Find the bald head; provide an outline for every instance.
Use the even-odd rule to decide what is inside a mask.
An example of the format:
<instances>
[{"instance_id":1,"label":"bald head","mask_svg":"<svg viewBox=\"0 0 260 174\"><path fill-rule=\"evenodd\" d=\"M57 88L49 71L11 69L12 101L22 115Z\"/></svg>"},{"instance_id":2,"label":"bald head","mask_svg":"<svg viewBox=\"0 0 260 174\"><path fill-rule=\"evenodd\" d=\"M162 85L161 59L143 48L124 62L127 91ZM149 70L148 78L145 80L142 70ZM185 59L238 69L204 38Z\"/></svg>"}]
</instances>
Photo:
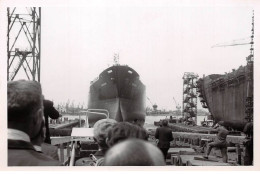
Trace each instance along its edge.
<instances>
[{"instance_id":1,"label":"bald head","mask_svg":"<svg viewBox=\"0 0 260 174\"><path fill-rule=\"evenodd\" d=\"M157 147L150 143L146 141L138 139L129 139L115 145L106 153L105 158L104 165L107 166L164 166L165 164L164 158L162 152Z\"/></svg>"},{"instance_id":2,"label":"bald head","mask_svg":"<svg viewBox=\"0 0 260 174\"><path fill-rule=\"evenodd\" d=\"M30 137L37 133L39 128L37 130L37 126L41 127L41 126L43 119L43 107L42 92L40 83L33 81L17 80L19 81L12 81L8 82L7 87L8 87L7 91L8 103L8 128L17 129L26 132Z\"/></svg>"}]
</instances>

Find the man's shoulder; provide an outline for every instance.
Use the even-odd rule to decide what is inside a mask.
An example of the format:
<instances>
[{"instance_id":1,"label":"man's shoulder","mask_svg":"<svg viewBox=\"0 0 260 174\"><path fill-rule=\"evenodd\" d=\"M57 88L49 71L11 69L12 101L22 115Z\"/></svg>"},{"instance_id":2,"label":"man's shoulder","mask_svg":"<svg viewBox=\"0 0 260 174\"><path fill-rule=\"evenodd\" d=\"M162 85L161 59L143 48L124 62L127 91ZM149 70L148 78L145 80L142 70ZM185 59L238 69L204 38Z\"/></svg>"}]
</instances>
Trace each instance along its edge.
<instances>
[{"instance_id":1,"label":"man's shoulder","mask_svg":"<svg viewBox=\"0 0 260 174\"><path fill-rule=\"evenodd\" d=\"M171 128L167 127L160 127L156 129L162 131L167 132L171 132L172 131Z\"/></svg>"},{"instance_id":2,"label":"man's shoulder","mask_svg":"<svg viewBox=\"0 0 260 174\"><path fill-rule=\"evenodd\" d=\"M218 134L220 134L225 135L223 134L228 135L229 133L229 131L224 127L219 127L217 128Z\"/></svg>"},{"instance_id":3,"label":"man's shoulder","mask_svg":"<svg viewBox=\"0 0 260 174\"><path fill-rule=\"evenodd\" d=\"M225 127L221 126L216 129L219 131L223 131L228 132L228 131Z\"/></svg>"},{"instance_id":4,"label":"man's shoulder","mask_svg":"<svg viewBox=\"0 0 260 174\"><path fill-rule=\"evenodd\" d=\"M54 159L59 160L58 153L58 147L55 146L50 144L44 143L41 145L43 154L47 155L48 156L49 156Z\"/></svg>"},{"instance_id":5,"label":"man's shoulder","mask_svg":"<svg viewBox=\"0 0 260 174\"><path fill-rule=\"evenodd\" d=\"M55 160L48 156L43 154L36 151L31 144L32 143L22 141L10 140L8 140L8 165L11 166L57 166L62 164L59 161Z\"/></svg>"},{"instance_id":6,"label":"man's shoulder","mask_svg":"<svg viewBox=\"0 0 260 174\"><path fill-rule=\"evenodd\" d=\"M164 130L171 131L173 130L171 128L167 126L168 127L164 127Z\"/></svg>"},{"instance_id":7,"label":"man's shoulder","mask_svg":"<svg viewBox=\"0 0 260 174\"><path fill-rule=\"evenodd\" d=\"M28 149L8 149L8 166L57 166L62 165L59 161L52 159L52 158L45 155L34 150Z\"/></svg>"},{"instance_id":8,"label":"man's shoulder","mask_svg":"<svg viewBox=\"0 0 260 174\"><path fill-rule=\"evenodd\" d=\"M44 166L45 164L48 165L61 165L61 161L60 163L59 161L54 159L49 156L48 156L43 153L36 152L35 154L35 158L39 159L39 161L41 161Z\"/></svg>"},{"instance_id":9,"label":"man's shoulder","mask_svg":"<svg viewBox=\"0 0 260 174\"><path fill-rule=\"evenodd\" d=\"M55 146L47 143L42 143L41 147L42 147L43 150L50 151L57 151L58 149L59 148Z\"/></svg>"}]
</instances>

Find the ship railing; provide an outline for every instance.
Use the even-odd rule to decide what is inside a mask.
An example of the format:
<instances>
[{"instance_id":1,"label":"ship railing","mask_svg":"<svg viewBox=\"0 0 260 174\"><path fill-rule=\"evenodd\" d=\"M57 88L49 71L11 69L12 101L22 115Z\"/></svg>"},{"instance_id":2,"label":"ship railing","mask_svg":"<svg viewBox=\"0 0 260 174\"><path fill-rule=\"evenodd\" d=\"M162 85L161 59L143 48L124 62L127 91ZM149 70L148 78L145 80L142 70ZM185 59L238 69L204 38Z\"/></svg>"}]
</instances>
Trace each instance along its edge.
<instances>
[{"instance_id":1,"label":"ship railing","mask_svg":"<svg viewBox=\"0 0 260 174\"><path fill-rule=\"evenodd\" d=\"M75 142L73 143L72 141L72 145L71 156L69 164L69 166L74 166L75 160Z\"/></svg>"},{"instance_id":2,"label":"ship railing","mask_svg":"<svg viewBox=\"0 0 260 174\"><path fill-rule=\"evenodd\" d=\"M86 111L82 111L82 113L87 113L85 114L91 113L92 114L103 115L107 118L109 118L109 113L107 109L87 109ZM87 119L87 128L88 126L88 117Z\"/></svg>"},{"instance_id":3,"label":"ship railing","mask_svg":"<svg viewBox=\"0 0 260 174\"><path fill-rule=\"evenodd\" d=\"M90 113L104 115L108 118L109 118L109 111L105 109L87 109L86 113ZM107 113L102 113L105 112Z\"/></svg>"},{"instance_id":4,"label":"ship railing","mask_svg":"<svg viewBox=\"0 0 260 174\"><path fill-rule=\"evenodd\" d=\"M63 143L59 144L59 152L60 150L59 157L59 161L62 162L63 166L74 166L75 162L76 152L76 145L77 141L72 141L72 140L71 138L71 142ZM65 154L64 147L67 146L67 151L65 156Z\"/></svg>"},{"instance_id":5,"label":"ship railing","mask_svg":"<svg viewBox=\"0 0 260 174\"><path fill-rule=\"evenodd\" d=\"M81 146L77 144L80 142L85 142L92 143L94 142L93 135L93 128L73 128L72 131L71 136L59 137L51 137L51 144L58 147L58 151L59 161L65 166L74 166L75 164L75 157L76 157L80 154L77 152L79 152L81 148Z\"/></svg>"},{"instance_id":6,"label":"ship railing","mask_svg":"<svg viewBox=\"0 0 260 174\"><path fill-rule=\"evenodd\" d=\"M80 113L86 114L86 126L84 127L89 127L88 116L87 114L89 113L93 114L102 115L106 117L107 119L110 118L109 111L105 109L88 109L85 111L81 111ZM82 119L80 118L79 118L80 120ZM80 126L81 128L81 125Z\"/></svg>"},{"instance_id":7,"label":"ship railing","mask_svg":"<svg viewBox=\"0 0 260 174\"><path fill-rule=\"evenodd\" d=\"M81 113L92 113L97 114L106 115L107 118L109 118L109 113L107 109L88 109L85 111L81 111ZM107 113L102 113L105 112Z\"/></svg>"},{"instance_id":8,"label":"ship railing","mask_svg":"<svg viewBox=\"0 0 260 174\"><path fill-rule=\"evenodd\" d=\"M51 145L58 147L58 152L59 160L64 166L68 166L70 162L71 152L71 146L72 148L71 143L72 137L70 136L65 136L63 137L51 137Z\"/></svg>"}]
</instances>

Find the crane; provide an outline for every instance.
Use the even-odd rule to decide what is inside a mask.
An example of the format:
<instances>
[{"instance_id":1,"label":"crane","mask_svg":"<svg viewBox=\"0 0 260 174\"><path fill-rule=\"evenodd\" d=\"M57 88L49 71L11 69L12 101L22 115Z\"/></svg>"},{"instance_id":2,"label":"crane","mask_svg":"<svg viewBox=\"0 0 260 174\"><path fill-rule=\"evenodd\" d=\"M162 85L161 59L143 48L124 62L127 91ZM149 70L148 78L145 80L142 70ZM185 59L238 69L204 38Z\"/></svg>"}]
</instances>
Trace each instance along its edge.
<instances>
[{"instance_id":1,"label":"crane","mask_svg":"<svg viewBox=\"0 0 260 174\"><path fill-rule=\"evenodd\" d=\"M253 44L253 41L250 41L250 37L246 38L230 41L232 42L230 42L220 43L212 46L211 48L220 47L233 46L244 45Z\"/></svg>"},{"instance_id":2,"label":"crane","mask_svg":"<svg viewBox=\"0 0 260 174\"><path fill-rule=\"evenodd\" d=\"M157 110L157 106L158 107L155 103L154 105L149 98L148 96L147 98L148 100L151 104L154 110Z\"/></svg>"},{"instance_id":3,"label":"crane","mask_svg":"<svg viewBox=\"0 0 260 174\"><path fill-rule=\"evenodd\" d=\"M228 44L226 43L213 45L212 48L217 47L235 46L242 45L251 45L250 48L250 55L246 57L247 64L249 68L249 71L251 71L253 75L253 71L254 53L254 11L253 9L252 16L252 26L250 40L247 38L241 39L240 38L240 42L236 42L239 40L233 40L233 42ZM253 84L253 80L252 75L248 74L249 77L247 81L247 89L246 102L247 100L246 109L245 108L247 115L245 118L249 119L249 121L252 121L253 113L253 109L252 111L253 105L251 104L253 101L253 92L252 88ZM244 41L241 42L241 40L245 40ZM246 41L246 39L247 39L249 40ZM246 111L251 110L248 112Z\"/></svg>"},{"instance_id":4,"label":"crane","mask_svg":"<svg viewBox=\"0 0 260 174\"><path fill-rule=\"evenodd\" d=\"M179 110L181 109L181 106L178 104L177 103L174 97L173 96L174 103L175 101L176 109Z\"/></svg>"}]
</instances>

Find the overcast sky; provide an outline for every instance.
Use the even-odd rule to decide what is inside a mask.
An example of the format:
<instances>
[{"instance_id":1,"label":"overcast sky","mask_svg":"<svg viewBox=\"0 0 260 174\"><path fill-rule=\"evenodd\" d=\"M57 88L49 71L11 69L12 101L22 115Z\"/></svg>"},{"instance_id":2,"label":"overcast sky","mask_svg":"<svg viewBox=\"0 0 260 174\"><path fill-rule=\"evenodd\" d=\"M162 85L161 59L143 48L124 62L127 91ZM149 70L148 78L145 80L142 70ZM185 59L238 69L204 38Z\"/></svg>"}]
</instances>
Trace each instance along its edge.
<instances>
[{"instance_id":1,"label":"overcast sky","mask_svg":"<svg viewBox=\"0 0 260 174\"><path fill-rule=\"evenodd\" d=\"M119 63L128 65L138 72L141 80L146 85L146 93L153 103L157 104L159 109L174 109L173 96L180 105L182 101L182 79L184 72L194 72L200 76L212 74L229 72L241 65L246 65L246 58L249 54L250 45L230 47L211 48L214 44L225 43L231 43L235 40L244 39L238 42L248 42L251 35L251 22L253 6L249 3L228 3L224 4L210 3L193 4L181 3L175 3L181 1L164 1L160 0L140 1L96 1L92 0L76 5L71 1L61 4L48 4L42 7L42 26L41 81L45 97L52 100L56 103L65 102L69 99L75 103L87 103L88 94L90 81L97 77L99 73L109 66L113 65L113 53L119 53ZM146 106L151 106L148 100Z\"/></svg>"}]
</instances>

